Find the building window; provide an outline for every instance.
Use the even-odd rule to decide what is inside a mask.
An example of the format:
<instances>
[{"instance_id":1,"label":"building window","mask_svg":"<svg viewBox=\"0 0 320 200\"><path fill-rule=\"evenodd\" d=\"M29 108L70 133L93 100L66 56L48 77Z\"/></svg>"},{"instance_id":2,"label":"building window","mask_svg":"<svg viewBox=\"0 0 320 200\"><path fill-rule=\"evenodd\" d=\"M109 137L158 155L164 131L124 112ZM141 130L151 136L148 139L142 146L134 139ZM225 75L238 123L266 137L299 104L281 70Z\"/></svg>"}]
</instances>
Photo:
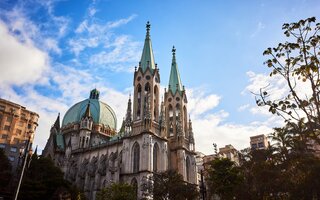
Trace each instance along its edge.
<instances>
[{"instance_id":1,"label":"building window","mask_svg":"<svg viewBox=\"0 0 320 200\"><path fill-rule=\"evenodd\" d=\"M188 156L186 159L186 175L187 181L190 181L190 160Z\"/></svg>"},{"instance_id":2,"label":"building window","mask_svg":"<svg viewBox=\"0 0 320 200\"><path fill-rule=\"evenodd\" d=\"M3 149L5 148L5 144L0 144L0 148Z\"/></svg>"},{"instance_id":3,"label":"building window","mask_svg":"<svg viewBox=\"0 0 320 200\"><path fill-rule=\"evenodd\" d=\"M0 106L0 111L4 111L5 110L5 106L1 105Z\"/></svg>"},{"instance_id":4,"label":"building window","mask_svg":"<svg viewBox=\"0 0 320 200\"><path fill-rule=\"evenodd\" d=\"M14 162L15 158L16 157L10 156L7 158L12 162Z\"/></svg>"},{"instance_id":5,"label":"building window","mask_svg":"<svg viewBox=\"0 0 320 200\"><path fill-rule=\"evenodd\" d=\"M13 117L11 116L7 116L7 120L5 121L9 122L12 122Z\"/></svg>"},{"instance_id":6,"label":"building window","mask_svg":"<svg viewBox=\"0 0 320 200\"><path fill-rule=\"evenodd\" d=\"M10 131L10 126L9 125L5 125L4 128L4 130Z\"/></svg>"},{"instance_id":7,"label":"building window","mask_svg":"<svg viewBox=\"0 0 320 200\"><path fill-rule=\"evenodd\" d=\"M159 148L157 143L155 143L153 150L153 170L155 173L158 169L158 156Z\"/></svg>"},{"instance_id":8,"label":"building window","mask_svg":"<svg viewBox=\"0 0 320 200\"><path fill-rule=\"evenodd\" d=\"M250 146L254 149L256 149L257 148L257 144L253 144Z\"/></svg>"},{"instance_id":9,"label":"building window","mask_svg":"<svg viewBox=\"0 0 320 200\"><path fill-rule=\"evenodd\" d=\"M14 142L15 144L19 144L19 139L18 138L14 138Z\"/></svg>"},{"instance_id":10,"label":"building window","mask_svg":"<svg viewBox=\"0 0 320 200\"><path fill-rule=\"evenodd\" d=\"M19 127L22 127L23 126L23 122L21 121L19 121L18 124Z\"/></svg>"},{"instance_id":11,"label":"building window","mask_svg":"<svg viewBox=\"0 0 320 200\"><path fill-rule=\"evenodd\" d=\"M10 150L12 152L17 152L17 148L15 147L11 147Z\"/></svg>"},{"instance_id":12,"label":"building window","mask_svg":"<svg viewBox=\"0 0 320 200\"><path fill-rule=\"evenodd\" d=\"M137 196L138 190L138 183L136 179L137 178L133 178L131 181L131 184L134 188L135 192L135 196Z\"/></svg>"},{"instance_id":13,"label":"building window","mask_svg":"<svg viewBox=\"0 0 320 200\"><path fill-rule=\"evenodd\" d=\"M2 139L7 139L8 137L8 135L6 134L2 134Z\"/></svg>"},{"instance_id":14,"label":"building window","mask_svg":"<svg viewBox=\"0 0 320 200\"><path fill-rule=\"evenodd\" d=\"M22 131L23 130L17 129L16 132L16 134L21 135Z\"/></svg>"},{"instance_id":15,"label":"building window","mask_svg":"<svg viewBox=\"0 0 320 200\"><path fill-rule=\"evenodd\" d=\"M138 143L136 142L133 147L133 173L137 173L139 170L140 154L140 148Z\"/></svg>"},{"instance_id":16,"label":"building window","mask_svg":"<svg viewBox=\"0 0 320 200\"><path fill-rule=\"evenodd\" d=\"M261 142L259 142L258 145L259 149L260 148L264 147L263 143Z\"/></svg>"},{"instance_id":17,"label":"building window","mask_svg":"<svg viewBox=\"0 0 320 200\"><path fill-rule=\"evenodd\" d=\"M32 125L30 124L28 124L28 129L31 129Z\"/></svg>"}]
</instances>

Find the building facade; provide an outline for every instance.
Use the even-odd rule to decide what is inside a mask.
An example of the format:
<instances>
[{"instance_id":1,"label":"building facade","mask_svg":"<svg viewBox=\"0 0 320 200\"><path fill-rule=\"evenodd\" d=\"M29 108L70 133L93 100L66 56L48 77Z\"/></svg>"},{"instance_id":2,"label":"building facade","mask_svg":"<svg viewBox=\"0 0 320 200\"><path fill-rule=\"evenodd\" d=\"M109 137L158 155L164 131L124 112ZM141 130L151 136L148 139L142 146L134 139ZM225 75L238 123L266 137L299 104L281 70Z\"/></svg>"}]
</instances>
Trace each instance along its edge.
<instances>
[{"instance_id":1,"label":"building facade","mask_svg":"<svg viewBox=\"0 0 320 200\"><path fill-rule=\"evenodd\" d=\"M14 171L22 160L21 161L22 152L26 149L27 142L30 138L31 145L33 142L35 131L38 125L38 121L39 115L36 113L26 109L26 107L20 105L4 99L0 99L0 148L3 149L11 162ZM32 146L30 145L30 151Z\"/></svg>"},{"instance_id":2,"label":"building facade","mask_svg":"<svg viewBox=\"0 0 320 200\"><path fill-rule=\"evenodd\" d=\"M138 199L143 198L152 199L152 193L144 189L143 185L152 184L151 178L154 173L169 170L175 170L181 174L186 182L197 184L197 176L195 155L195 144L191 121L188 116L187 107L187 98L185 89L182 85L176 60L176 48L172 48L172 61L168 89L165 89L164 100L160 102L160 78L159 69L154 59L150 35L150 25L148 22L145 41L139 67L135 69L133 79L134 95L128 99L127 110L120 131L117 133L117 123L115 114L111 107L99 100L99 92L95 89L91 91L89 98L73 105L66 113L60 126L60 115L51 129L49 139L42 154L52 158L57 166L61 168L65 174L65 178L84 190L86 196L90 199L95 199L96 192L108 185L115 182L124 182L134 185L136 188Z\"/></svg>"},{"instance_id":3,"label":"building facade","mask_svg":"<svg viewBox=\"0 0 320 200\"><path fill-rule=\"evenodd\" d=\"M259 135L253 136L250 137L250 145L251 149L257 149L255 150L263 149L267 149L269 145L267 137L263 134Z\"/></svg>"}]
</instances>

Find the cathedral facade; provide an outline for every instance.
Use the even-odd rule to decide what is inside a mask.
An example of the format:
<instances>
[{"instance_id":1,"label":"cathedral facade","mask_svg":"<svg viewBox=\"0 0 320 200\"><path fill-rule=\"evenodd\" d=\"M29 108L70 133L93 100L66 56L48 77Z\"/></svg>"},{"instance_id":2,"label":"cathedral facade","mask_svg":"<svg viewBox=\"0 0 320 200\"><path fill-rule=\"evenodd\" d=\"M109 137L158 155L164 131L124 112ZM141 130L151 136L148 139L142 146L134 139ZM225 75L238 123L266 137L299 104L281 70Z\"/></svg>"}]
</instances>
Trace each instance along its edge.
<instances>
[{"instance_id":1,"label":"cathedral facade","mask_svg":"<svg viewBox=\"0 0 320 200\"><path fill-rule=\"evenodd\" d=\"M182 85L176 61L176 49L172 48L172 63L168 87L165 91L164 98L160 103L160 78L159 69L154 59L150 35L150 26L149 21L146 26L146 37L139 67L135 69L133 80L134 92L133 97L128 100L126 116L123 121L120 131L117 131L117 122L115 113L110 106L99 100L99 91L95 89L91 91L90 97L74 105L66 113L60 126L60 115L52 127L43 155L51 158L56 166L60 167L65 174L65 178L84 191L88 199L95 199L96 192L112 183L119 182L124 182L134 185L136 188L138 199L143 198L152 199L152 194L143 190L142 185L147 184L152 184L150 177L155 173L170 170L174 170L181 174L186 182L197 184L197 175L195 157L195 144L191 121L188 116L187 105L187 98L185 89Z\"/></svg>"}]
</instances>

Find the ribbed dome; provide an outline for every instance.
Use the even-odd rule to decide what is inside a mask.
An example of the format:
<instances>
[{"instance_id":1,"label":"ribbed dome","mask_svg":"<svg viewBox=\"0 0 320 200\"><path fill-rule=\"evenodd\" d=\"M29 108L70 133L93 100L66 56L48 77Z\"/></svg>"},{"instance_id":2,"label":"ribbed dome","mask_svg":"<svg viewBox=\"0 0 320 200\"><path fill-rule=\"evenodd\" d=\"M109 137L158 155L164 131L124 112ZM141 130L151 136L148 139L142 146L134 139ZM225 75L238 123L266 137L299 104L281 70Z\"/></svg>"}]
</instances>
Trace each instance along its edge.
<instances>
[{"instance_id":1,"label":"ribbed dome","mask_svg":"<svg viewBox=\"0 0 320 200\"><path fill-rule=\"evenodd\" d=\"M111 129L116 130L117 123L116 116L114 112L110 106L105 103L101 102L98 98L89 98L73 105L66 113L64 117L62 122L62 126L64 126L70 123L76 123L80 122L81 119L84 114L89 103L90 103L90 112L93 119L94 123L102 124L106 126L109 126Z\"/></svg>"}]
</instances>

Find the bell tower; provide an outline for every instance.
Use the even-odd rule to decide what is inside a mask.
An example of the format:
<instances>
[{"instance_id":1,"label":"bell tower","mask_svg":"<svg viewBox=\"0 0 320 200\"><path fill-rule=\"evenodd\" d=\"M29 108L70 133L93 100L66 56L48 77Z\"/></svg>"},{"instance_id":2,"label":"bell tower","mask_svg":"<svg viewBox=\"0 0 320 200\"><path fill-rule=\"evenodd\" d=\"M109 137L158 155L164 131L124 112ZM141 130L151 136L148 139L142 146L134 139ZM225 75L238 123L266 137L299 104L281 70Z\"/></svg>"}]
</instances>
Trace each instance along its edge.
<instances>
[{"instance_id":1,"label":"bell tower","mask_svg":"<svg viewBox=\"0 0 320 200\"><path fill-rule=\"evenodd\" d=\"M170 157L169 155L170 163L169 165L171 170L176 170L183 176L185 181L192 183L196 183L195 166L194 140L193 136L192 125L190 118L189 121L188 120L187 104L188 102L184 86L182 84L176 60L176 50L174 46L172 49L172 60L170 76L169 81L168 90L165 90L165 97L164 101L166 113L165 115L167 126L167 137L169 141Z\"/></svg>"},{"instance_id":2,"label":"bell tower","mask_svg":"<svg viewBox=\"0 0 320 200\"><path fill-rule=\"evenodd\" d=\"M149 22L147 22L146 27L146 36L145 40L142 54L138 69L135 68L133 84L134 88L133 103L133 110L132 133L134 135L138 134L144 131L150 131L156 134L160 135L159 120L159 106L160 79L159 70L155 62L153 53L151 40L150 35L150 28L151 26Z\"/></svg>"}]
</instances>

